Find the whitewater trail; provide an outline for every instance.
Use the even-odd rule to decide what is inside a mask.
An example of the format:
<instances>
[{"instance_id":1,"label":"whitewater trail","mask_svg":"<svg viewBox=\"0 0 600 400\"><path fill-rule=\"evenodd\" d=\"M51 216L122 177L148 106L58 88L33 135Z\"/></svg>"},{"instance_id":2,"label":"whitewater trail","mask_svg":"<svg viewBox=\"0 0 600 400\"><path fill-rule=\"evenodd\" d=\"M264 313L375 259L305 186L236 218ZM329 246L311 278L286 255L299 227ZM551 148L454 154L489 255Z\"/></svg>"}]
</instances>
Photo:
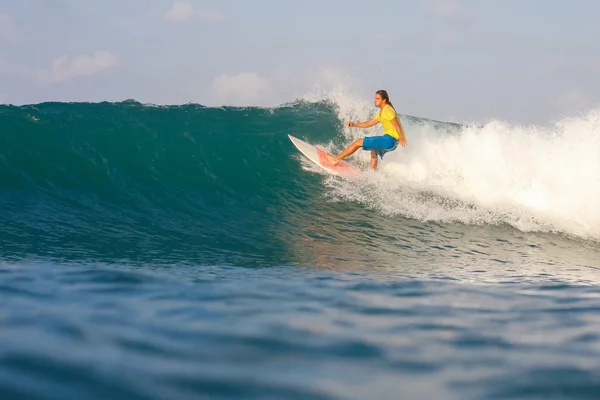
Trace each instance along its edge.
<instances>
[{"instance_id":1,"label":"whitewater trail","mask_svg":"<svg viewBox=\"0 0 600 400\"><path fill-rule=\"evenodd\" d=\"M380 164L380 172L358 183L332 178L325 179L330 197L359 202L374 210L389 215L399 215L424 221L455 222L470 224L508 224L522 231L557 232L600 241L600 154L600 109L592 110L581 116L563 119L544 127L513 125L495 120L481 125L465 125L447 124L402 115L398 109L410 145L387 154ZM376 112L371 100L354 98L342 85L335 85L326 91L306 96L312 101L319 99L333 102L340 122L370 120ZM366 129L348 128L343 125L340 136L323 145L327 150L335 153L358 137L380 135L382 130L379 125ZM359 151L349 160L367 169L369 152Z\"/></svg>"}]
</instances>

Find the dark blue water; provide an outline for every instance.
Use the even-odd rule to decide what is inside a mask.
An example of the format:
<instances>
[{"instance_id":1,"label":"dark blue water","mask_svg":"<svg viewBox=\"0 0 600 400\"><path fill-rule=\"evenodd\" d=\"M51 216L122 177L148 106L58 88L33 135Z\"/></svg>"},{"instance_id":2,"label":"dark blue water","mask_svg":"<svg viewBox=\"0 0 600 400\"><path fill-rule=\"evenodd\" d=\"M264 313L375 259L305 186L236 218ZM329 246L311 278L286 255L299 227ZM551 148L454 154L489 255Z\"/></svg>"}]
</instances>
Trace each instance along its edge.
<instances>
[{"instance_id":1,"label":"dark blue water","mask_svg":"<svg viewBox=\"0 0 600 400\"><path fill-rule=\"evenodd\" d=\"M212 109L198 106L154 107L128 102L113 104L49 104L0 108L0 393L2 399L576 399L600 399L600 251L594 239L549 229L519 229L514 215L485 219L495 211L434 190L388 181L384 191L378 179L391 179L389 171L360 184L316 173L297 155L286 134L292 132L311 142L340 146L346 142L334 105L299 103L275 109ZM479 222L446 218L459 213L482 216ZM390 212L390 191L405 204ZM424 129L420 119L408 119L406 129ZM417 218L423 207L427 206L429 218ZM456 127L434 127L452 135Z\"/></svg>"}]
</instances>

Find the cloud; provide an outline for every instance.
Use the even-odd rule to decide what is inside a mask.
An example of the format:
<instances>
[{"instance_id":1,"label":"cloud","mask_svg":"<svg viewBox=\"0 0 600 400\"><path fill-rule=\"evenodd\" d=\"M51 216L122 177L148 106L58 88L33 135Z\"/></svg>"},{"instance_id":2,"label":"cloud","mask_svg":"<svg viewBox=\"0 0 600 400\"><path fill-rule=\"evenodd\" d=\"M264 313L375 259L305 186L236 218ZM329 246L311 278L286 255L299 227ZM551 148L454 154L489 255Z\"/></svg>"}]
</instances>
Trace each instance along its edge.
<instances>
[{"instance_id":1,"label":"cloud","mask_svg":"<svg viewBox=\"0 0 600 400\"><path fill-rule=\"evenodd\" d=\"M165 20L178 23L179 22L190 21L194 20L206 22L220 22L225 20L225 15L217 11L203 11L195 9L193 5L188 1L175 1L172 7L164 16Z\"/></svg>"},{"instance_id":2,"label":"cloud","mask_svg":"<svg viewBox=\"0 0 600 400\"><path fill-rule=\"evenodd\" d=\"M112 68L118 65L118 57L107 51L96 51L91 55L79 54L72 57L65 55L55 60L50 70L41 69L37 70L37 77L42 83L49 84L53 84L69 80L77 77L96 74L104 70Z\"/></svg>"},{"instance_id":3,"label":"cloud","mask_svg":"<svg viewBox=\"0 0 600 400\"><path fill-rule=\"evenodd\" d=\"M21 30L17 26L10 15L4 12L0 12L0 40L5 41L9 43L18 43L22 41L23 37Z\"/></svg>"},{"instance_id":4,"label":"cloud","mask_svg":"<svg viewBox=\"0 0 600 400\"><path fill-rule=\"evenodd\" d=\"M446 19L463 19L467 17L467 13L465 8L459 3L455 0L437 0L429 6L429 12L435 16Z\"/></svg>"},{"instance_id":5,"label":"cloud","mask_svg":"<svg viewBox=\"0 0 600 400\"><path fill-rule=\"evenodd\" d=\"M244 72L236 75L222 74L217 77L213 82L209 90L209 95L215 100L221 104L240 105L240 104L247 105L251 102L260 101L272 95L273 89L271 84L268 79L260 76L256 73L250 72Z\"/></svg>"}]
</instances>

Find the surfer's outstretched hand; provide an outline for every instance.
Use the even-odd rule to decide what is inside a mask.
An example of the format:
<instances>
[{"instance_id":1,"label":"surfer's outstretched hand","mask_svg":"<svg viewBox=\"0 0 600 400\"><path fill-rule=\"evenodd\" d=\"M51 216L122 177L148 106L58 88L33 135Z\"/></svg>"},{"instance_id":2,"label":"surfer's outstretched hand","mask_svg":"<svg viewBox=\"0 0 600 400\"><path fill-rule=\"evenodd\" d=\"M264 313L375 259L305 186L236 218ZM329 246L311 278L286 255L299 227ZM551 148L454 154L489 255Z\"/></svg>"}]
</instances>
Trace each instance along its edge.
<instances>
[{"instance_id":1,"label":"surfer's outstretched hand","mask_svg":"<svg viewBox=\"0 0 600 400\"><path fill-rule=\"evenodd\" d=\"M400 137L399 142L402 147L407 147L408 145L408 141L406 140L407 139L401 138Z\"/></svg>"},{"instance_id":2,"label":"surfer's outstretched hand","mask_svg":"<svg viewBox=\"0 0 600 400\"><path fill-rule=\"evenodd\" d=\"M345 124L349 127L351 127L355 124L353 122L349 121Z\"/></svg>"}]
</instances>

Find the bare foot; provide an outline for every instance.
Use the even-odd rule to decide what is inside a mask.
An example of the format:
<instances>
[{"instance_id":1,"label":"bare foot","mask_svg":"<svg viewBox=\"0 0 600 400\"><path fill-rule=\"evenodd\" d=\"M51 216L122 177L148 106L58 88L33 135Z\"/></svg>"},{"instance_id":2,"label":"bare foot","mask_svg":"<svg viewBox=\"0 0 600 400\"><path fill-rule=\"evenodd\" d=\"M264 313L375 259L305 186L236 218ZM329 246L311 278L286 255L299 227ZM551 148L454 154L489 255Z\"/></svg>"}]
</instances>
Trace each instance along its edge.
<instances>
[{"instance_id":1,"label":"bare foot","mask_svg":"<svg viewBox=\"0 0 600 400\"><path fill-rule=\"evenodd\" d=\"M338 159L334 156L330 154L327 154L327 157L330 162L332 165L336 165L340 160Z\"/></svg>"}]
</instances>

